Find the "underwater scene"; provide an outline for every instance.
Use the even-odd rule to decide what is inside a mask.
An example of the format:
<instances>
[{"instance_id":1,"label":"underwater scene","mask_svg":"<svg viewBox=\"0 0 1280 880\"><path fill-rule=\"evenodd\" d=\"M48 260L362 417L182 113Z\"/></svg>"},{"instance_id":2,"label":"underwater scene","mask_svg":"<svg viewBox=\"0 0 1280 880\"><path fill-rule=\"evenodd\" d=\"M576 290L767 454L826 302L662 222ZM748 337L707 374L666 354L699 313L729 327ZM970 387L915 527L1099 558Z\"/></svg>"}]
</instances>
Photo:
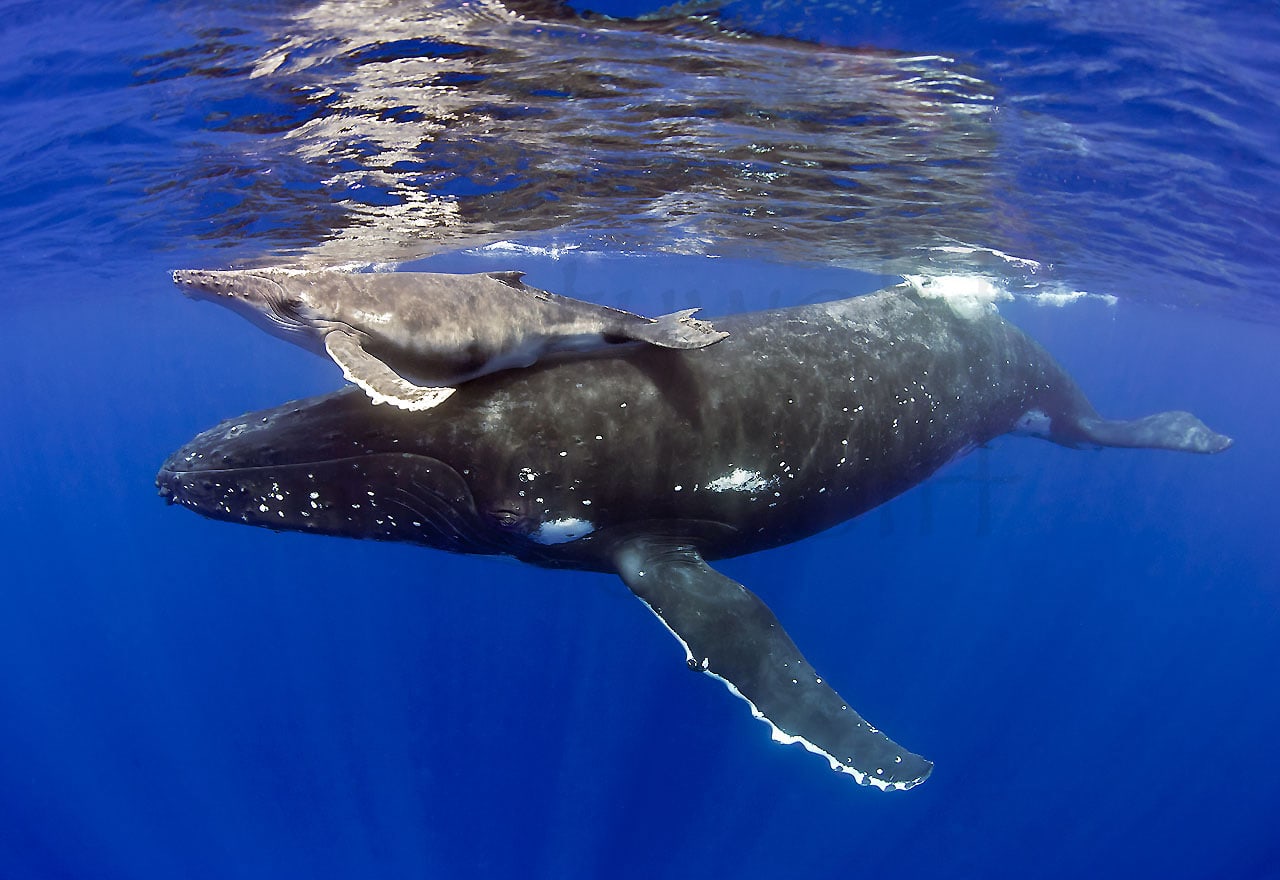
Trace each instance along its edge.
<instances>
[{"instance_id":1,"label":"underwater scene","mask_svg":"<svg viewBox=\"0 0 1280 880\"><path fill-rule=\"evenodd\" d=\"M1276 386L1280 381L1280 10L1274 2L690 2L157 2L0 3L0 291L6 314L0 401L0 878L261 878L1280 877L1280 590Z\"/></svg>"}]
</instances>

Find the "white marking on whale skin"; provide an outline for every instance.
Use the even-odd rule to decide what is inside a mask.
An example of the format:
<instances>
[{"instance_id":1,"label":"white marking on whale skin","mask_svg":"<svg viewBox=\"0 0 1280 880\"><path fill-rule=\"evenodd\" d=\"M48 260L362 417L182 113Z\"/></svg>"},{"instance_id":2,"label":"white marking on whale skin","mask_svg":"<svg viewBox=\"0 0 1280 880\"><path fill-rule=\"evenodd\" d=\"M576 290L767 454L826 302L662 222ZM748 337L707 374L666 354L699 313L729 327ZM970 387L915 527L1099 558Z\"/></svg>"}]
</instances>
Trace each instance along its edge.
<instances>
[{"instance_id":1,"label":"white marking on whale skin","mask_svg":"<svg viewBox=\"0 0 1280 880\"><path fill-rule=\"evenodd\" d=\"M908 790L916 785L919 781L903 782L889 782L864 773L844 763L823 749L800 736L788 734L780 729L729 681L711 671L709 657L696 658L686 642L646 601L645 605L680 644L686 652L686 664L692 669L700 671L721 682L735 696L747 703L753 716L767 724L771 731L771 738L776 742L786 745L797 743L809 751L826 759L833 770L853 776L858 785L871 785L883 791ZM868 723L868 727L873 733L878 731ZM897 756L894 763L901 763L901 757ZM821 683L821 678L815 676L816 682ZM638 576L643 577L645 573L641 571ZM846 704L842 709L849 709Z\"/></svg>"},{"instance_id":2,"label":"white marking on whale skin","mask_svg":"<svg viewBox=\"0 0 1280 880\"><path fill-rule=\"evenodd\" d=\"M372 312L361 309L352 309L352 316L356 321L363 325L386 325L391 323L396 317L394 312Z\"/></svg>"},{"instance_id":3,"label":"white marking on whale skin","mask_svg":"<svg viewBox=\"0 0 1280 880\"><path fill-rule=\"evenodd\" d=\"M1051 433L1051 420L1045 412L1039 409L1030 409L1015 424L1012 433L1037 437L1045 437Z\"/></svg>"},{"instance_id":4,"label":"white marking on whale skin","mask_svg":"<svg viewBox=\"0 0 1280 880\"><path fill-rule=\"evenodd\" d=\"M751 471L736 467L732 472L726 474L706 484L705 489L716 492L734 491L751 492L756 492L777 484L777 478L766 479L758 471Z\"/></svg>"},{"instance_id":5,"label":"white marking on whale skin","mask_svg":"<svg viewBox=\"0 0 1280 880\"><path fill-rule=\"evenodd\" d=\"M433 408L441 403L453 394L456 389L449 387L421 387L402 380L404 397L395 397L389 396L372 387L369 383L352 373L346 364L340 364L344 378L364 390L374 405L387 405L409 411L420 411Z\"/></svg>"},{"instance_id":6,"label":"white marking on whale skin","mask_svg":"<svg viewBox=\"0 0 1280 880\"><path fill-rule=\"evenodd\" d=\"M589 521L573 517L566 517L554 520L545 521L534 531L529 535L530 539L540 544L549 545L565 543L576 540L592 533L595 529L594 525Z\"/></svg>"},{"instance_id":7,"label":"white marking on whale skin","mask_svg":"<svg viewBox=\"0 0 1280 880\"><path fill-rule=\"evenodd\" d=\"M704 669L707 674L723 683L730 692L748 704L753 716L767 724L771 731L771 737L774 741L784 745L799 744L807 750L826 759L833 770L853 776L856 783L860 785L870 785L883 791L910 790L918 781L904 782L890 782L860 771L842 762L825 750L800 736L789 734L779 728L768 718L730 682ZM868 723L868 729L872 732L879 732ZM900 763L901 759L899 755L894 761ZM884 773L881 767L877 772Z\"/></svg>"}]
</instances>

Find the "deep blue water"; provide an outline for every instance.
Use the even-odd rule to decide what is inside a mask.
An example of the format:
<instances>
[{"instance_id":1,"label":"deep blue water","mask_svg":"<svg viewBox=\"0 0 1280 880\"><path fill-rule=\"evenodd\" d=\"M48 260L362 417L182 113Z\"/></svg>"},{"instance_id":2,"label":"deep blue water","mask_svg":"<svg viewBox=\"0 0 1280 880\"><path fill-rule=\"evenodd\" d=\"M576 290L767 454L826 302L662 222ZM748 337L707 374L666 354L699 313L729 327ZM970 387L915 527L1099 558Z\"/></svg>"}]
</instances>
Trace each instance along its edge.
<instances>
[{"instance_id":1,"label":"deep blue water","mask_svg":"<svg viewBox=\"0 0 1280 880\"><path fill-rule=\"evenodd\" d=\"M462 18L490 23L444 40L422 7L187 2L0 6L0 254L6 343L0 350L0 492L6 566L0 585L0 878L888 876L1258 878L1279 876L1280 556L1276 550L1277 298L1280 11L1274 3L1208 4L729 4L722 25L769 38L721 38L692 24L618 32L606 22L515 24L486 8ZM937 764L927 783L903 794L861 788L796 747L780 747L720 685L685 670L678 645L616 579L394 546L234 528L162 504L151 481L168 452L222 418L339 386L333 366L175 292L172 267L345 261L406 262L443 271L521 268L541 287L648 311L699 304L713 314L869 292L895 271L982 273L1018 296L1000 309L1064 362L1104 415L1187 408L1237 441L1219 457L1127 450L1077 451L1004 437L883 508L800 544L717 565L765 598L802 648L878 726ZM1057 308L1035 294L1092 293Z\"/></svg>"}]
</instances>

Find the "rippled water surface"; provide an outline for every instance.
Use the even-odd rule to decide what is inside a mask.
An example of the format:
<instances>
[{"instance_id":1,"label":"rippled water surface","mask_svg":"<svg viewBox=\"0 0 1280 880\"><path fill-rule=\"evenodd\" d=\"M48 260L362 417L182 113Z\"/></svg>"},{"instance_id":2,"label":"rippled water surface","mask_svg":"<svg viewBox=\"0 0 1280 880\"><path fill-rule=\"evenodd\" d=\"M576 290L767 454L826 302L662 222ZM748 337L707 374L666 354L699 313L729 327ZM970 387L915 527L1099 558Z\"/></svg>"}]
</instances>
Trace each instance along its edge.
<instances>
[{"instance_id":1,"label":"rippled water surface","mask_svg":"<svg viewBox=\"0 0 1280 880\"><path fill-rule=\"evenodd\" d=\"M80 11L19 3L3 33L12 58L2 88L12 137L5 145L7 227L24 233L26 258L90 253L107 262L130 243L161 251L199 240L214 263L403 261L498 240L518 239L563 247L740 256L842 265L878 272L980 270L1043 289L1065 288L1271 318L1270 257L1277 247L1278 132L1274 120L1276 14L1269 4L1239 4L1213 15L1192 3L1128 5L970 4L913 7L729 4L719 16L641 22L577 18L552 4L339 2L277 5L117 4Z\"/></svg>"},{"instance_id":2,"label":"rippled water surface","mask_svg":"<svg viewBox=\"0 0 1280 880\"><path fill-rule=\"evenodd\" d=\"M0 409L0 878L731 877L1279 877L1280 559L1275 550L1280 218L1280 10L1274 2L732 2L655 12L656 4L597 2L590 16L551 2L0 2L0 301L4 308ZM701 305L709 316L865 293L901 275L964 275L975 290L1010 292L1000 310L1059 358L1106 416L1187 408L1237 441L1221 456L1067 449L1022 438L999 439L883 508L808 541L716 565L763 596L810 658L878 725L937 764L926 784L892 795L857 787L799 748L782 746L714 681L686 672L679 646L616 579L392 545L270 533L201 519L156 498L153 475L169 452L224 417L339 387L336 367L175 291L168 273L178 267L340 265L526 271L537 286L651 313Z\"/></svg>"}]
</instances>

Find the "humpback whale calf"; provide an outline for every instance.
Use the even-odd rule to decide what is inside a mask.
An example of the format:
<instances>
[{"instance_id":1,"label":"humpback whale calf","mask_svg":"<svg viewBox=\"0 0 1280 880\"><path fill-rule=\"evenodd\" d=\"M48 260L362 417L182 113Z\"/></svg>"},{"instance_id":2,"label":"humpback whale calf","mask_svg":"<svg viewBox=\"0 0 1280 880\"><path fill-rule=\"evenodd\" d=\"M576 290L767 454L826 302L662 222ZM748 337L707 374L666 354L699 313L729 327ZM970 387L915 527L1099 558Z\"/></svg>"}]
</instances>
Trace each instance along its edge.
<instances>
[{"instance_id":1,"label":"humpback whale calf","mask_svg":"<svg viewBox=\"0 0 1280 880\"><path fill-rule=\"evenodd\" d=\"M653 319L547 292L523 283L520 271L461 275L430 273L352 273L333 271L232 270L228 271L177 270L172 277L191 296L223 303L273 334L330 357L341 367L345 378L364 390L373 401L411 410L433 409L453 393L455 385L489 373L527 365L558 354L603 352L621 344L639 342L670 348L699 348L718 342L727 335L690 316L698 309L685 310Z\"/></svg>"},{"instance_id":2,"label":"humpback whale calf","mask_svg":"<svg viewBox=\"0 0 1280 880\"><path fill-rule=\"evenodd\" d=\"M1203 453L1220 452L1232 443L1187 412L1166 412L1131 421L1104 420L1062 368L1036 343L991 310L957 310L907 284L848 300L716 319L730 337L717 345L685 351L639 346L613 358L563 361L481 377L464 385L431 416L371 405L354 388L241 416L202 433L166 460L156 479L162 497L209 517L277 529L416 543L452 552L509 555L532 565L616 573L682 643L689 667L721 679L782 742L799 743L857 781L884 789L909 789L925 779L933 765L873 728L806 660L769 608L744 586L717 572L707 562L797 541L863 513L921 482L951 459L1002 434L1021 431L1067 446L1149 447Z\"/></svg>"}]
</instances>

